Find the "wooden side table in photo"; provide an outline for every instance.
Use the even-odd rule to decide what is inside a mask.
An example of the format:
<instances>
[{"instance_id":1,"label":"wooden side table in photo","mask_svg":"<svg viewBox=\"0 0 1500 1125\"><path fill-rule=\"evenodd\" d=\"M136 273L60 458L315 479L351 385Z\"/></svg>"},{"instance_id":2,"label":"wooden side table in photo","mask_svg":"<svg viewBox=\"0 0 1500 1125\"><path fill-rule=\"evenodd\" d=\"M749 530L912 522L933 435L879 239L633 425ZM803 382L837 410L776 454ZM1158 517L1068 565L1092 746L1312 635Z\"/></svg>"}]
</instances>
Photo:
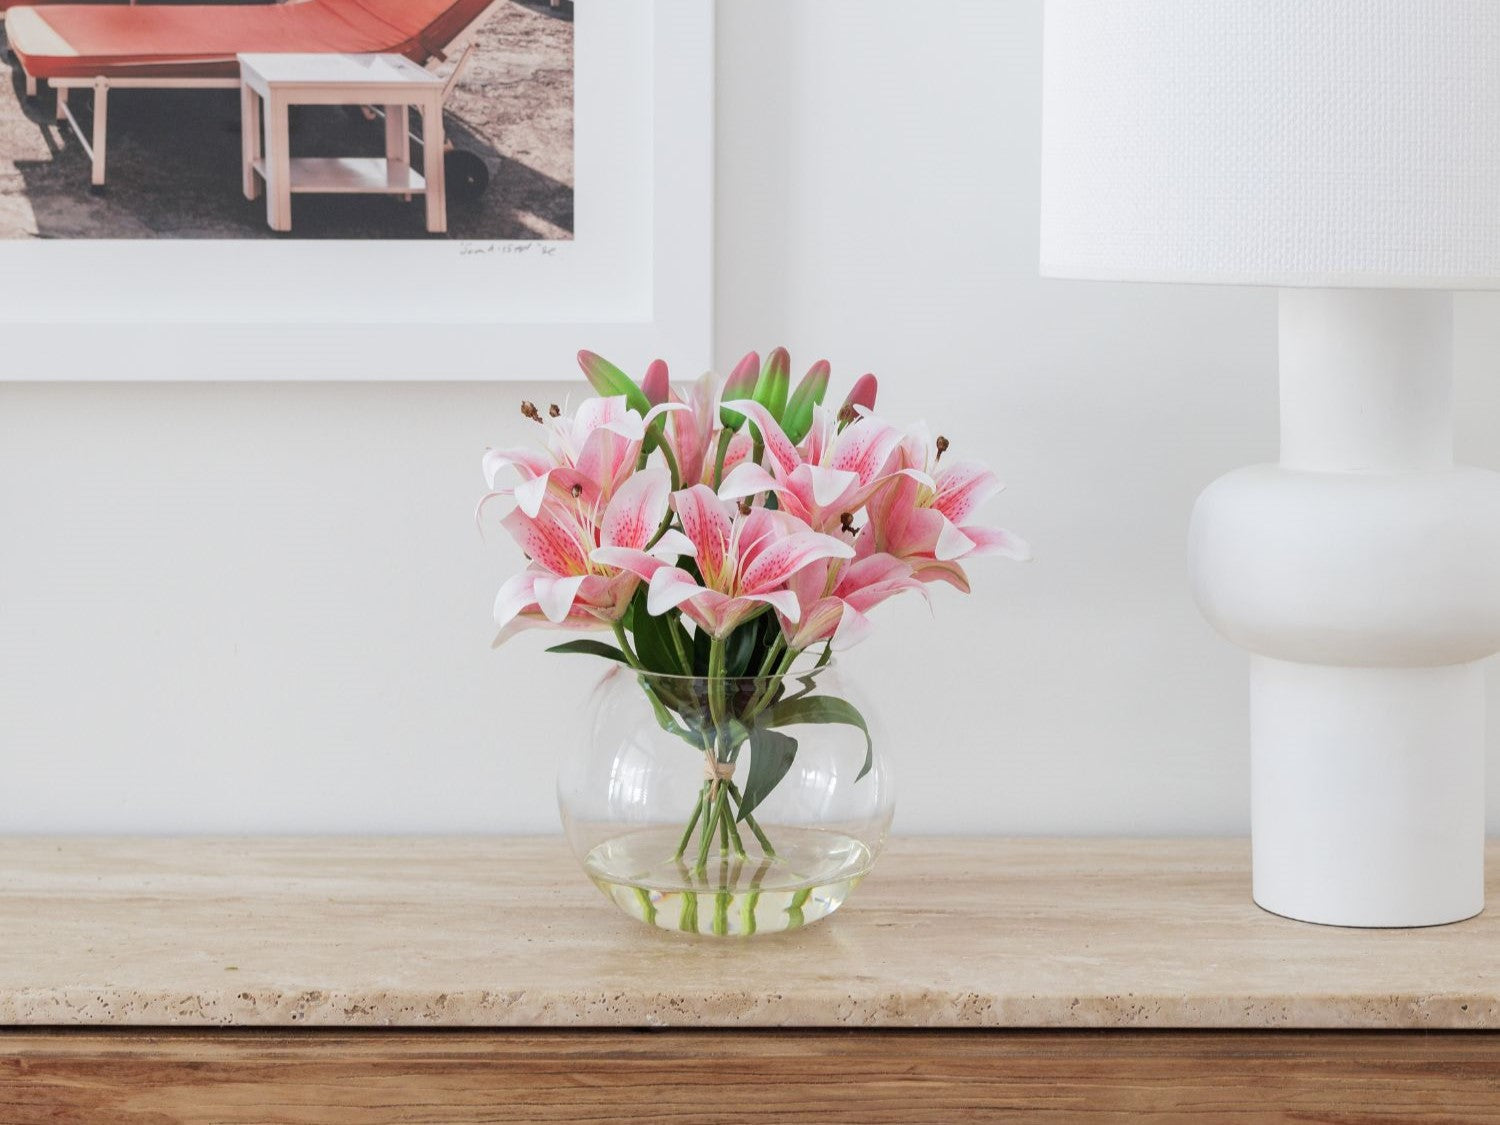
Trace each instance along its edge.
<instances>
[{"instance_id":1,"label":"wooden side table in photo","mask_svg":"<svg viewBox=\"0 0 1500 1125\"><path fill-rule=\"evenodd\" d=\"M247 199L257 199L263 181L267 198L267 221L273 231L291 230L291 196L296 193L366 193L425 196L427 231L442 234L447 228L445 186L443 106L445 82L400 55L281 54L241 54L243 189ZM293 105L369 105L383 107L386 117L386 149L384 157L293 157L290 152L289 113ZM409 116L414 107L422 116L423 171L411 167Z\"/></svg>"}]
</instances>

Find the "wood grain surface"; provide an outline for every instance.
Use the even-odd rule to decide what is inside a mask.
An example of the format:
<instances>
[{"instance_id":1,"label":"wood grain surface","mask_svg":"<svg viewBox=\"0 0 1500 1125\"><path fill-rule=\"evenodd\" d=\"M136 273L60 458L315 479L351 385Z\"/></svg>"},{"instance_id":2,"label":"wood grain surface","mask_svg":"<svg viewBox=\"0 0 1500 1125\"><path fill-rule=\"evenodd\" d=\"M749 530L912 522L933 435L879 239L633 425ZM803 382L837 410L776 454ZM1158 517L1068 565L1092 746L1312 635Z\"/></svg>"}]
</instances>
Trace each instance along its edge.
<instances>
[{"instance_id":1,"label":"wood grain surface","mask_svg":"<svg viewBox=\"0 0 1500 1125\"><path fill-rule=\"evenodd\" d=\"M1500 1039L1489 1034L1150 1032L620 1032L217 1032L183 1033L42 1031L0 1033L0 1120L11 1125L465 1125L483 1122L749 1122L896 1123L1023 1122L1050 1115L1063 1120L1158 1122L1500 1122Z\"/></svg>"},{"instance_id":2,"label":"wood grain surface","mask_svg":"<svg viewBox=\"0 0 1500 1125\"><path fill-rule=\"evenodd\" d=\"M1262 912L1250 900L1246 840L896 839L843 911L802 931L746 941L693 938L649 929L618 912L585 878L559 838L68 839L0 838L0 1025L306 1027L759 1027L1500 1029L1500 910L1451 926L1419 930L1345 930L1294 922ZM1490 845L1491 901L1500 900L1500 857Z\"/></svg>"}]
</instances>

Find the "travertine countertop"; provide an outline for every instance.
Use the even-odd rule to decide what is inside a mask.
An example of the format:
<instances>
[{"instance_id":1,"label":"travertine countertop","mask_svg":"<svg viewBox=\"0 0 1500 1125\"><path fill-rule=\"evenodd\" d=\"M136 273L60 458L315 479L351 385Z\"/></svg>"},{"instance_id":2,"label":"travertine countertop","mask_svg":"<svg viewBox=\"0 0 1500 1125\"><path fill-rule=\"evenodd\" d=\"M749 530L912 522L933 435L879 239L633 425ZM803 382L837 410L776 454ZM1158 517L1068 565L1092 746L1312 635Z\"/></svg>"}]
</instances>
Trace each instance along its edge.
<instances>
[{"instance_id":1,"label":"travertine countertop","mask_svg":"<svg viewBox=\"0 0 1500 1125\"><path fill-rule=\"evenodd\" d=\"M720 1026L1500 1028L1500 922L1492 915L1428 930L1355 931L1298 924L1260 912L1248 898L1248 845L1242 841L898 839L842 913L801 931L746 941L701 939L650 930L619 913L585 879L559 839L153 839L0 838L0 1024L411 1026Z\"/></svg>"}]
</instances>

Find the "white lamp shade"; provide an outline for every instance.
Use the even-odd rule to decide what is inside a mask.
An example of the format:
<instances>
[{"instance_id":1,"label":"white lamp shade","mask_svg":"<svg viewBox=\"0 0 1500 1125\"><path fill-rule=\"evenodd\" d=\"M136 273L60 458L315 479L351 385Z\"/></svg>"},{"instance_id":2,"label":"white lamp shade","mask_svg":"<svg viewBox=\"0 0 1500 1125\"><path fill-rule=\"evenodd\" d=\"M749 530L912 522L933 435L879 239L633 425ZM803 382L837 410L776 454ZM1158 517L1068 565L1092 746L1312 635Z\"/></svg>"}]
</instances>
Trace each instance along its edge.
<instances>
[{"instance_id":1,"label":"white lamp shade","mask_svg":"<svg viewBox=\"0 0 1500 1125\"><path fill-rule=\"evenodd\" d=\"M1041 230L1041 272L1058 277L1345 287L1500 288L1500 0L1045 0Z\"/></svg>"}]
</instances>

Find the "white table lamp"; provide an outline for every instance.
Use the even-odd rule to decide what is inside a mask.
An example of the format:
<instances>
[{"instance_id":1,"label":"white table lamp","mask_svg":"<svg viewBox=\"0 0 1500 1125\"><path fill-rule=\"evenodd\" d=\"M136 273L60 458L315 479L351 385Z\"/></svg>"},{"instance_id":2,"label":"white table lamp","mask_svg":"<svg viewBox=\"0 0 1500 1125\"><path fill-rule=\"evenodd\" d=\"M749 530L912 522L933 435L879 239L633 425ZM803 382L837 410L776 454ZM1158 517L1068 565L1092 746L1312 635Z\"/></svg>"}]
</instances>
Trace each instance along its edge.
<instances>
[{"instance_id":1,"label":"white table lamp","mask_svg":"<svg viewBox=\"0 0 1500 1125\"><path fill-rule=\"evenodd\" d=\"M1429 925L1467 918L1483 909L1484 773L1484 659L1500 648L1500 475L1452 463L1452 289L1500 288L1500 0L1046 0L1041 263L1047 277L1271 285L1280 288L1281 462L1232 472L1205 491L1194 512L1189 544L1196 597L1223 635L1251 652L1253 895L1266 910L1307 921L1359 926Z\"/></svg>"}]
</instances>

